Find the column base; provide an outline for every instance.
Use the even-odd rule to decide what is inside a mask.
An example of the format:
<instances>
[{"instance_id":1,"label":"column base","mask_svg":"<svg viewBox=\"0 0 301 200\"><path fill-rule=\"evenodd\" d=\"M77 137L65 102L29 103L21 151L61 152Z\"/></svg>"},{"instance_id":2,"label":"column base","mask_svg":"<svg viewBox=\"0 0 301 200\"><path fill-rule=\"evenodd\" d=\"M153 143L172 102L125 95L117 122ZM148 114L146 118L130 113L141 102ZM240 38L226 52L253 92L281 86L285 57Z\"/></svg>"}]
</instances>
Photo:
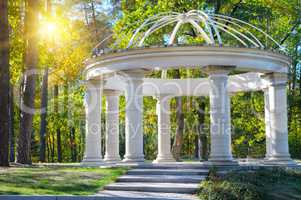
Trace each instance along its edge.
<instances>
[{"instance_id":1,"label":"column base","mask_svg":"<svg viewBox=\"0 0 301 200\"><path fill-rule=\"evenodd\" d=\"M120 160L122 159L118 156L112 157L106 157L105 155L104 161L107 162L114 163L122 161Z\"/></svg>"},{"instance_id":2,"label":"column base","mask_svg":"<svg viewBox=\"0 0 301 200\"><path fill-rule=\"evenodd\" d=\"M227 157L221 158L223 157L218 157L216 158L210 158L206 163L205 161L204 165L211 166L239 166L238 161L235 160L231 157Z\"/></svg>"},{"instance_id":3,"label":"column base","mask_svg":"<svg viewBox=\"0 0 301 200\"><path fill-rule=\"evenodd\" d=\"M104 159L98 158L84 158L80 164L82 166L92 167L96 166L94 167L100 166L104 166L105 164L103 160Z\"/></svg>"},{"instance_id":4,"label":"column base","mask_svg":"<svg viewBox=\"0 0 301 200\"><path fill-rule=\"evenodd\" d=\"M267 158L265 158L262 162L262 164L269 166L294 166L298 164L288 156L271 156Z\"/></svg>"},{"instance_id":5,"label":"column base","mask_svg":"<svg viewBox=\"0 0 301 200\"><path fill-rule=\"evenodd\" d=\"M139 162L137 163L142 162L144 162L144 155L140 156L125 156L125 158L121 161L123 162L127 162L134 163Z\"/></svg>"},{"instance_id":6,"label":"column base","mask_svg":"<svg viewBox=\"0 0 301 200\"><path fill-rule=\"evenodd\" d=\"M153 161L153 163L165 163L176 162L176 161L173 157L172 155L168 155L168 156L157 157L156 160Z\"/></svg>"}]
</instances>

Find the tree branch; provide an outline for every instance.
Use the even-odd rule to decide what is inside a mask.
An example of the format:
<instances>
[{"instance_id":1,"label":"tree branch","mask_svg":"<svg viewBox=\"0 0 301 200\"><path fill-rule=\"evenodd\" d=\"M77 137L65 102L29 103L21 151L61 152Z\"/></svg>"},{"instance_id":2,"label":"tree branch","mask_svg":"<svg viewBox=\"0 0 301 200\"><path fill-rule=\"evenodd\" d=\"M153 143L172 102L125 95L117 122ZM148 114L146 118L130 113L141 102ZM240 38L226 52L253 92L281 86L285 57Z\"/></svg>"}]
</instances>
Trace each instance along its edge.
<instances>
[{"instance_id":1,"label":"tree branch","mask_svg":"<svg viewBox=\"0 0 301 200\"><path fill-rule=\"evenodd\" d=\"M291 34L297 27L299 24L300 26L300 20L298 20L290 30L280 42L279 44L282 45L288 38Z\"/></svg>"}]
</instances>

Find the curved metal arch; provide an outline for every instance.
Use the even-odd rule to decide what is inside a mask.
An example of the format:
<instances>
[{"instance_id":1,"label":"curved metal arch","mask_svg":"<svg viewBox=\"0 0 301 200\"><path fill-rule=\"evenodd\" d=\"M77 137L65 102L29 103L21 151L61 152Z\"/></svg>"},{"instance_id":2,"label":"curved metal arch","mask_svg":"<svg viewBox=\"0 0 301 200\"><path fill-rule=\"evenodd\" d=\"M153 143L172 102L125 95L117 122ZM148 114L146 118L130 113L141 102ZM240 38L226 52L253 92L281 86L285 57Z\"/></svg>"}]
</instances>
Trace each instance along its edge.
<instances>
[{"instance_id":1,"label":"curved metal arch","mask_svg":"<svg viewBox=\"0 0 301 200\"><path fill-rule=\"evenodd\" d=\"M182 24L181 20L180 22L179 20L178 22L173 30L169 40L168 45L172 45L174 42L174 41L176 34L181 26Z\"/></svg>"},{"instance_id":2,"label":"curved metal arch","mask_svg":"<svg viewBox=\"0 0 301 200\"><path fill-rule=\"evenodd\" d=\"M191 17L192 20L195 16L196 17L200 18L200 20L204 23L206 28L209 33L211 41L211 43L215 43L215 42L212 31L209 25L208 24L208 18L206 19L202 16L198 14L192 13L191 13L187 15Z\"/></svg>"},{"instance_id":3,"label":"curved metal arch","mask_svg":"<svg viewBox=\"0 0 301 200\"><path fill-rule=\"evenodd\" d=\"M255 29L263 34L275 43L279 48L283 48L277 41L268 34L259 28L249 23L243 21L236 18L231 17L223 15L215 14L211 14L209 15L216 16L224 18L229 19L236 21L237 21L251 27Z\"/></svg>"},{"instance_id":4,"label":"curved metal arch","mask_svg":"<svg viewBox=\"0 0 301 200\"><path fill-rule=\"evenodd\" d=\"M212 17L219 20L226 21L226 22L234 25L239 27L240 28L244 29L255 41L256 39L256 42L261 46L259 47L264 48L264 46L261 42L254 34L244 27L234 22L233 21L218 17Z\"/></svg>"},{"instance_id":5,"label":"curved metal arch","mask_svg":"<svg viewBox=\"0 0 301 200\"><path fill-rule=\"evenodd\" d=\"M223 41L222 43L222 39L218 30L214 24L212 19L209 15L204 12L200 10L192 10L188 12L199 14L198 15L204 16L209 22L211 22L213 29L217 37L219 45L222 45Z\"/></svg>"},{"instance_id":6,"label":"curved metal arch","mask_svg":"<svg viewBox=\"0 0 301 200\"><path fill-rule=\"evenodd\" d=\"M134 47L142 47L147 37L156 31L171 24L175 24L169 37L168 45L172 45L177 37L177 34L182 25L187 23L194 27L207 44L216 44L223 45L223 39L220 33L224 32L235 38L236 42L240 43L246 47L267 48L253 32L257 31L268 39L275 43L280 50L284 50L284 47L282 46L268 34L259 28L251 24L235 18L223 15L209 13L199 10L191 10L185 13L171 12L165 12L157 14L148 18L139 26L134 31L130 31L126 34L117 37L112 47L114 49L125 38L130 41L127 44L126 49ZM96 49L106 41L114 36L114 34L110 34L99 43L97 45L94 49ZM129 26L124 26L121 30L125 29ZM136 24L142 22L136 22L130 25ZM129 34L131 34L129 39Z\"/></svg>"},{"instance_id":7,"label":"curved metal arch","mask_svg":"<svg viewBox=\"0 0 301 200\"><path fill-rule=\"evenodd\" d=\"M157 14L149 18L145 21L144 20L143 24L153 19L154 21L156 17L158 18L162 15L168 14L172 14L176 16L180 13L176 12L163 12L158 14ZM106 37L100 42L96 45L95 46L93 49L97 48L107 40L113 37L114 35L114 33L110 34ZM129 27L130 26L125 26L119 31L122 31ZM134 25L140 23L138 20L137 22L135 22L132 24L130 25ZM120 38L122 39L125 37ZM117 42L113 43L116 44L116 43ZM141 24L140 26L142 26Z\"/></svg>"},{"instance_id":8,"label":"curved metal arch","mask_svg":"<svg viewBox=\"0 0 301 200\"><path fill-rule=\"evenodd\" d=\"M208 44L214 44L214 41L211 41L211 40L207 34L205 32L199 25L199 24L195 22L195 21L191 19L190 21L189 19L190 24L197 29L197 30L202 36L207 43Z\"/></svg>"},{"instance_id":9,"label":"curved metal arch","mask_svg":"<svg viewBox=\"0 0 301 200\"><path fill-rule=\"evenodd\" d=\"M149 31L146 35L146 32L143 37L140 41L138 45L138 47L141 47L146 38L154 32L161 28L173 23L174 23L178 20L171 20L173 21L169 21L165 23L160 25L161 26L158 26L153 29L149 29Z\"/></svg>"},{"instance_id":10,"label":"curved metal arch","mask_svg":"<svg viewBox=\"0 0 301 200\"><path fill-rule=\"evenodd\" d=\"M229 26L226 26L226 25L219 22L215 21L215 25L216 24L219 26L221 26L230 30L231 30L236 33L250 42L254 45L256 46L254 47L259 47L260 45L256 43L256 42L252 40L244 34L233 28Z\"/></svg>"},{"instance_id":11,"label":"curved metal arch","mask_svg":"<svg viewBox=\"0 0 301 200\"><path fill-rule=\"evenodd\" d=\"M149 18L140 25L139 28L136 29L133 36L132 37L128 45L129 48L131 46L133 41L135 37L140 31L143 27L147 25L147 23L151 21L152 20L156 20L154 19L159 18L161 17L162 19L162 15L167 16L169 15L165 15L169 13L170 13L174 15L175 16L176 16L180 13L174 12L163 12L165 13L160 13ZM170 15L169 17L171 17Z\"/></svg>"},{"instance_id":12,"label":"curved metal arch","mask_svg":"<svg viewBox=\"0 0 301 200\"><path fill-rule=\"evenodd\" d=\"M136 43L136 46L138 42L138 46L140 46L140 43L139 41L140 40L140 41L142 40L144 41L146 37L147 37L154 31L152 30L157 30L158 27L160 27L160 28L165 26L165 24L167 24L172 21L176 21L176 19L171 18L167 19L166 18L162 19L158 21L153 24L152 25L146 32L140 34L145 35L142 38L142 39L136 40L136 42L134 42L131 44L135 46Z\"/></svg>"},{"instance_id":13,"label":"curved metal arch","mask_svg":"<svg viewBox=\"0 0 301 200\"><path fill-rule=\"evenodd\" d=\"M215 42L215 41L211 27L211 26L214 28L216 28L212 26L215 26L216 25L212 22L208 20L209 23L206 23L205 26L209 33L210 37L213 42L214 44ZM192 16L195 18L191 18L196 22L200 22L200 19L202 22L202 18L201 20L200 16L196 15L198 16ZM220 42L219 39L218 41Z\"/></svg>"},{"instance_id":14,"label":"curved metal arch","mask_svg":"<svg viewBox=\"0 0 301 200\"><path fill-rule=\"evenodd\" d=\"M217 26L217 28L222 30L227 33L233 37L246 47L248 47L248 46L242 39L238 37L234 34L220 26Z\"/></svg>"}]
</instances>

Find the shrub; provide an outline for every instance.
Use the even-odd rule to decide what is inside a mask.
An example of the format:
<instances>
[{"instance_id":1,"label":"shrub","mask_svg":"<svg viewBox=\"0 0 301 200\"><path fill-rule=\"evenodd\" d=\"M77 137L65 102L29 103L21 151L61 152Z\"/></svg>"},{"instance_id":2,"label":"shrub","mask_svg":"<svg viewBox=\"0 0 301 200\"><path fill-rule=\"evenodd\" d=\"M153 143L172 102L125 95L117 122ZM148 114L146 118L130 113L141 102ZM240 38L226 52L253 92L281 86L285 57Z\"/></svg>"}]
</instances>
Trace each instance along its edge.
<instances>
[{"instance_id":1,"label":"shrub","mask_svg":"<svg viewBox=\"0 0 301 200\"><path fill-rule=\"evenodd\" d=\"M287 171L283 169L279 168L267 169L262 168L254 171L236 171L230 172L225 175L220 175L216 173L216 169L210 169L209 175L207 179L201 183L200 187L199 194L200 199L205 200L253 200L266 199L267 191L275 185L293 180L295 181L297 180L301 182L301 174L293 171Z\"/></svg>"}]
</instances>

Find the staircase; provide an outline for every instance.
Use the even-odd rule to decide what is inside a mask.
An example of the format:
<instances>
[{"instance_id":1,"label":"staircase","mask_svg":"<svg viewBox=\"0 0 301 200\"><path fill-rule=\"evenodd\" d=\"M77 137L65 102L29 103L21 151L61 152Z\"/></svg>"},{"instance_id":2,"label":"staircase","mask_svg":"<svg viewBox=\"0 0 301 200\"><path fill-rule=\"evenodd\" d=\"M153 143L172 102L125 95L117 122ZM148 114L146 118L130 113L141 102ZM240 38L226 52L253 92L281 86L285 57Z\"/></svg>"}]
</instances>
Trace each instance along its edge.
<instances>
[{"instance_id":1,"label":"staircase","mask_svg":"<svg viewBox=\"0 0 301 200\"><path fill-rule=\"evenodd\" d=\"M195 194L199 187L199 183L207 177L208 173L208 168L204 168L203 166L192 164L172 164L168 165L158 164L155 165L151 164L147 164L145 165L137 166L130 170L128 172L126 175L119 177L116 183L105 186L105 190L104 193L116 193L114 194L129 192L133 192L137 195L145 193L152 193L152 196L157 196L164 195L169 197L174 196L181 196L178 194ZM181 199L186 199L184 198L178 198Z\"/></svg>"}]
</instances>

